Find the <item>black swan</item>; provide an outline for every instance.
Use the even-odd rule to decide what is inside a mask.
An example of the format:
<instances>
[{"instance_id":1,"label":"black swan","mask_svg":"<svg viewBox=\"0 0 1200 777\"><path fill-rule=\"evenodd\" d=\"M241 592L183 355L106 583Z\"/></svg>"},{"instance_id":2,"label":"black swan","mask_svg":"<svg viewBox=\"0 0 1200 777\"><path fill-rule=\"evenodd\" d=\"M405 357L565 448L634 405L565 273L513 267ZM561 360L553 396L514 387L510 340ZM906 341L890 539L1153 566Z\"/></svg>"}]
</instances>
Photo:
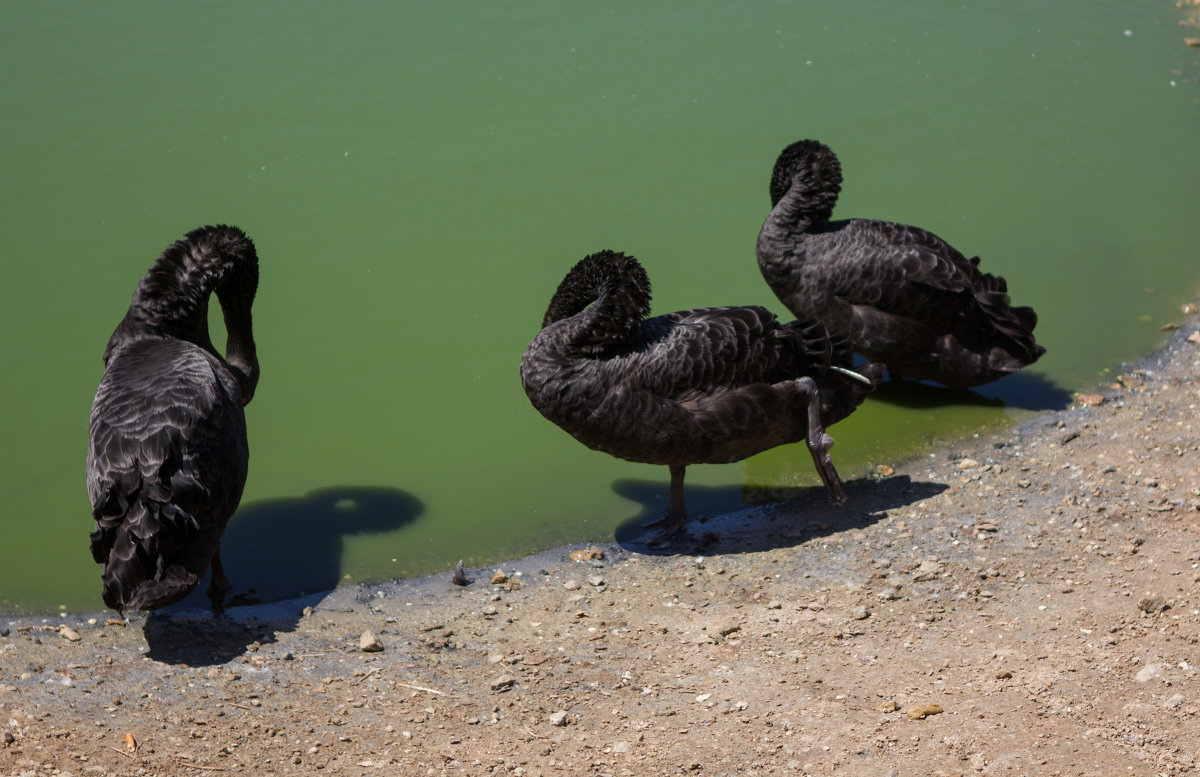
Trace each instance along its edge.
<instances>
[{"instance_id":1,"label":"black swan","mask_svg":"<svg viewBox=\"0 0 1200 777\"><path fill-rule=\"evenodd\" d=\"M1037 316L1031 307L1011 307L1004 278L979 271L979 257L968 259L934 234L918 228L884 221L860 219L829 221L843 181L839 160L827 146L814 140L802 140L785 147L775 163L770 182L771 211L757 239L757 257L762 274L781 301L798 317L820 320L834 338L845 337L856 352L886 364L891 377L935 381L953 388L966 388L993 381L1036 361L1046 351L1033 340Z\"/></svg>"},{"instance_id":2,"label":"black swan","mask_svg":"<svg viewBox=\"0 0 1200 777\"><path fill-rule=\"evenodd\" d=\"M159 608L178 601L193 590L211 564L212 578L208 593L216 611L230 586L220 564L219 549L225 526L238 505L247 475L248 449L243 406L251 400L260 374L250 316L258 281L258 258L252 241L235 226L198 228L168 247L140 281L128 311L109 341L104 354L105 370L92 407L86 468L88 489L96 527L91 536L92 556L102 566L103 601L114 610ZM220 302L228 335L223 359L212 346L207 321L209 297L214 291Z\"/></svg>"},{"instance_id":3,"label":"black swan","mask_svg":"<svg viewBox=\"0 0 1200 777\"><path fill-rule=\"evenodd\" d=\"M868 365L861 375L849 370L850 350L836 347L818 322L779 323L774 315L762 307L719 307L682 311L650 318L650 280L636 258L609 250L587 256L570 270L552 298L540 332L525 351L521 366L522 384L535 409L586 446L631 461L669 465L671 478L666 516L648 527L662 529L650 542L662 542L681 529L686 516L683 493L684 468L691 463L731 463L776 446L807 439L817 471L838 504L846 499L829 454L833 441L824 428L850 414L874 388L883 375L883 365Z\"/></svg>"}]
</instances>

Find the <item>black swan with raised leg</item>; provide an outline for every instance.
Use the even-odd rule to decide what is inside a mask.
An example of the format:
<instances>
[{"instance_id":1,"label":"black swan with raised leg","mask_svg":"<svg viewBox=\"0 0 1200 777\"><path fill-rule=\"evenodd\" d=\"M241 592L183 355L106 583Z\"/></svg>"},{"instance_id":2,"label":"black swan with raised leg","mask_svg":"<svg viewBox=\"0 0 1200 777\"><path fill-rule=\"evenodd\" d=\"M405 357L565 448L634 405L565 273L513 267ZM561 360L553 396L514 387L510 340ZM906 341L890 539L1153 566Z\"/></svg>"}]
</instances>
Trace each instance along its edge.
<instances>
[{"instance_id":1,"label":"black swan with raised leg","mask_svg":"<svg viewBox=\"0 0 1200 777\"><path fill-rule=\"evenodd\" d=\"M247 475L248 447L243 406L252 399L260 373L252 331L251 309L258 282L258 258L252 241L235 226L198 228L168 247L140 281L128 311L110 339L104 355L105 370L92 407L86 473L95 526L90 545L95 561L102 565L103 599L110 608L150 610L174 603L191 592L211 565L210 599L217 610L229 585L221 567L219 549L225 526L238 505ZM208 330L208 300L214 291L220 303L228 336L223 358L212 345Z\"/></svg>"},{"instance_id":2,"label":"black swan with raised leg","mask_svg":"<svg viewBox=\"0 0 1200 777\"><path fill-rule=\"evenodd\" d=\"M786 147L776 161L769 186L773 208L758 237L757 256L763 276L779 298L796 317L821 320L833 338L845 338L856 353L887 364L890 376L935 381L953 388L967 388L998 379L1036 361L1045 351L1032 336L1038 318L1031 307L1011 307L1004 278L979 271L977 257L968 259L933 233L911 226L868 219L830 220L843 181L840 163L828 146L814 140L802 140Z\"/></svg>"},{"instance_id":3,"label":"black swan with raised leg","mask_svg":"<svg viewBox=\"0 0 1200 777\"><path fill-rule=\"evenodd\" d=\"M719 307L682 311L650 318L650 282L636 258L609 250L589 255L573 267L555 292L538 334L526 350L521 365L522 384L535 409L586 446L631 461L668 465L672 474L666 516L651 526L662 529L651 541L662 542L680 530L686 518L682 487L687 464L734 462L776 446L807 439L818 474L838 503L846 497L829 455L833 441L824 428L849 415L876 386L883 374L883 365L870 364L859 374L850 370L851 353L832 342L821 325L814 321L782 323L762 307Z\"/></svg>"}]
</instances>

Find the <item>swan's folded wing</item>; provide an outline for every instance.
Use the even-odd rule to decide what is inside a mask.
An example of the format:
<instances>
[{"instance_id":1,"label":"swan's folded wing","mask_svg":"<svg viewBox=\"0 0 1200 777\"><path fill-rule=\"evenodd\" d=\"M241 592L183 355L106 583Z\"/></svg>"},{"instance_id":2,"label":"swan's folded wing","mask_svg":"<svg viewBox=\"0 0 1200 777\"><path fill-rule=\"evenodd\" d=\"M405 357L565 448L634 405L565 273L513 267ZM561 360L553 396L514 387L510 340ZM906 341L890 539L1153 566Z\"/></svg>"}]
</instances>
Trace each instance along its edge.
<instances>
[{"instance_id":1,"label":"swan's folded wing","mask_svg":"<svg viewBox=\"0 0 1200 777\"><path fill-rule=\"evenodd\" d=\"M706 308L675 312L647 320L640 331L639 336L613 357L605 368L632 387L678 401L686 401L724 390L763 381L778 364L780 342L773 334L780 328L773 314L760 306Z\"/></svg>"},{"instance_id":2,"label":"swan's folded wing","mask_svg":"<svg viewBox=\"0 0 1200 777\"><path fill-rule=\"evenodd\" d=\"M93 405L87 465L88 489L99 536L93 537L93 554L107 556L117 527L130 520L150 522L143 526L127 526L133 536L146 537L160 530L159 519L179 514L181 532L217 503L226 501L232 491L235 505L245 479L247 457L244 418L236 401L214 373L215 359L194 346L176 341L151 341L115 358L100 385ZM162 510L130 510L136 501L171 506ZM183 542L164 535L165 549Z\"/></svg>"},{"instance_id":3,"label":"swan's folded wing","mask_svg":"<svg viewBox=\"0 0 1200 777\"><path fill-rule=\"evenodd\" d=\"M829 237L835 245L829 251L825 272L837 296L853 304L876 308L898 316L953 318L974 297L976 281L980 276L975 264L935 234L919 228L888 222L868 220L853 220Z\"/></svg>"}]
</instances>

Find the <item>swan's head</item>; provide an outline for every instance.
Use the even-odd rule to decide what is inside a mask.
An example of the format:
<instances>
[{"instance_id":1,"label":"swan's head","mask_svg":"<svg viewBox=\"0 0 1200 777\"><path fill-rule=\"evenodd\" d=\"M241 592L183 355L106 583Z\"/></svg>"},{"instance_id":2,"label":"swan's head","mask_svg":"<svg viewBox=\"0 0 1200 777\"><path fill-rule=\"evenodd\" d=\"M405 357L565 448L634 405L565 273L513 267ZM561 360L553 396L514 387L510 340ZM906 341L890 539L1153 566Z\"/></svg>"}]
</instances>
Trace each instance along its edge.
<instances>
[{"instance_id":1,"label":"swan's head","mask_svg":"<svg viewBox=\"0 0 1200 777\"><path fill-rule=\"evenodd\" d=\"M776 161L770 180L770 196L773 208L795 185L805 195L818 195L836 200L843 179L839 161L833 151L819 141L808 139L795 142L783 149Z\"/></svg>"},{"instance_id":2,"label":"swan's head","mask_svg":"<svg viewBox=\"0 0 1200 777\"><path fill-rule=\"evenodd\" d=\"M239 385L242 405L247 405L253 398L259 378L259 366L256 359L249 363L239 364L232 361L227 362Z\"/></svg>"},{"instance_id":3,"label":"swan's head","mask_svg":"<svg viewBox=\"0 0 1200 777\"><path fill-rule=\"evenodd\" d=\"M651 286L648 276L636 257L611 250L604 250L588 255L574 265L560 284L543 318L543 327L583 311L595 302L604 300L605 316L614 316L632 330L650 311Z\"/></svg>"}]
</instances>

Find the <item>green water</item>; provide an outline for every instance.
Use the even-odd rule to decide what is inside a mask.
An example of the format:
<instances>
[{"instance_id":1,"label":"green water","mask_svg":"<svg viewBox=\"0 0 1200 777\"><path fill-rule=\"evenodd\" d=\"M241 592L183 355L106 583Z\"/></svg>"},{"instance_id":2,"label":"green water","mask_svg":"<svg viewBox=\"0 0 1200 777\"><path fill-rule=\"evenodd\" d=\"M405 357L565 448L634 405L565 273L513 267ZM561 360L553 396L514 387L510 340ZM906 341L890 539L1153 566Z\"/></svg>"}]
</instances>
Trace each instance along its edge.
<instances>
[{"instance_id":1,"label":"green water","mask_svg":"<svg viewBox=\"0 0 1200 777\"><path fill-rule=\"evenodd\" d=\"M236 588L269 599L331 587L340 580L423 575L464 560L474 566L565 543L608 539L633 517L662 508L666 469L622 462L582 448L527 405L516 367L562 274L582 255L608 246L640 256L655 285L655 311L719 304L763 304L783 313L755 267L755 235L768 210L767 177L778 150L801 136L827 141L842 158L846 181L838 215L887 218L928 227L1007 278L1016 301L1037 307L1046 356L1033 370L983 391L1008 407L953 398L944 406L893 395L834 427L836 462L846 478L1036 407L1060 406L1067 392L1093 386L1105 370L1153 349L1200 277L1197 55L1183 46L1173 2L843 3L400 3L396 4L10 2L0 7L0 61L3 65L0 318L5 343L0 392L0 612L100 609L98 571L86 548L91 521L82 474L90 403L102 370L100 355L140 276L166 244L197 225L227 221L245 228L259 246L263 276L254 314L263 375L248 417L253 458L241 510L227 534L226 567ZM690 469L692 514L738 505L743 487L816 484L805 449L791 446L738 465Z\"/></svg>"}]
</instances>

